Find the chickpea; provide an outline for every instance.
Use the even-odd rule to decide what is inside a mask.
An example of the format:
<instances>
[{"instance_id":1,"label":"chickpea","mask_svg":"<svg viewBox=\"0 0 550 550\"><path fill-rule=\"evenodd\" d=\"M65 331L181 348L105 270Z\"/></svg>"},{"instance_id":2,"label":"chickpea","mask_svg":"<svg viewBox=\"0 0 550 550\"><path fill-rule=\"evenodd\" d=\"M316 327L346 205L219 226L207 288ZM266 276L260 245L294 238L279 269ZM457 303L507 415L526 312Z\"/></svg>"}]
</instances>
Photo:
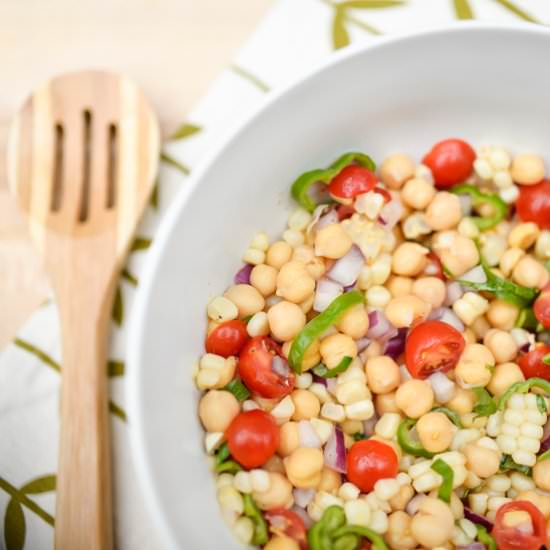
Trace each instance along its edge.
<instances>
[{"instance_id":1,"label":"chickpea","mask_svg":"<svg viewBox=\"0 0 550 550\"><path fill-rule=\"evenodd\" d=\"M428 451L436 453L442 452L448 448L452 441L454 433L454 426L444 413L437 412L430 412L421 416L416 425L419 438L422 444Z\"/></svg>"},{"instance_id":2,"label":"chickpea","mask_svg":"<svg viewBox=\"0 0 550 550\"><path fill-rule=\"evenodd\" d=\"M383 183L391 189L398 189L402 187L405 182L413 177L415 173L415 163L409 156L402 154L395 154L386 158L382 163L380 167L380 176Z\"/></svg>"},{"instance_id":3,"label":"chickpea","mask_svg":"<svg viewBox=\"0 0 550 550\"><path fill-rule=\"evenodd\" d=\"M265 301L263 296L259 293L257 289L250 285L246 284L238 284L231 287L225 292L224 296L233 302L238 308L240 317L247 317L263 310L265 306Z\"/></svg>"},{"instance_id":4,"label":"chickpea","mask_svg":"<svg viewBox=\"0 0 550 550\"><path fill-rule=\"evenodd\" d=\"M363 361L365 361L369 358L378 356L382 354L382 347L380 343L376 341L372 341L367 347L361 354Z\"/></svg>"},{"instance_id":5,"label":"chickpea","mask_svg":"<svg viewBox=\"0 0 550 550\"><path fill-rule=\"evenodd\" d=\"M347 356L353 359L357 356L357 346L355 342L351 337L341 333L337 333L323 339L320 344L320 353L324 363L329 369L337 366L341 362L343 358Z\"/></svg>"},{"instance_id":6,"label":"chickpea","mask_svg":"<svg viewBox=\"0 0 550 550\"><path fill-rule=\"evenodd\" d=\"M462 334L463 337L466 343L467 344L476 343L478 339L474 331L469 327L467 327Z\"/></svg>"},{"instance_id":7,"label":"chickpea","mask_svg":"<svg viewBox=\"0 0 550 550\"><path fill-rule=\"evenodd\" d=\"M395 249L392 259L392 271L398 275L409 276L415 276L422 272L426 265L427 261L426 257L429 251L428 249L414 242L403 242Z\"/></svg>"},{"instance_id":8,"label":"chickpea","mask_svg":"<svg viewBox=\"0 0 550 550\"><path fill-rule=\"evenodd\" d=\"M277 270L273 267L265 264L258 264L252 270L250 276L250 283L265 297L272 295L276 289Z\"/></svg>"},{"instance_id":9,"label":"chickpea","mask_svg":"<svg viewBox=\"0 0 550 550\"><path fill-rule=\"evenodd\" d=\"M280 429L279 445L277 451L282 457L288 456L300 446L300 441L298 423L296 422L290 421L283 424Z\"/></svg>"},{"instance_id":10,"label":"chickpea","mask_svg":"<svg viewBox=\"0 0 550 550\"><path fill-rule=\"evenodd\" d=\"M457 195L445 191L437 192L426 211L426 220L429 226L435 231L439 231L455 227L460 221L462 217L462 213L461 202Z\"/></svg>"},{"instance_id":11,"label":"chickpea","mask_svg":"<svg viewBox=\"0 0 550 550\"><path fill-rule=\"evenodd\" d=\"M418 418L429 411L433 407L434 399L434 393L429 383L423 380L417 379L412 379L403 383L396 391L396 403L400 410L404 412L407 417L414 418Z\"/></svg>"},{"instance_id":12,"label":"chickpea","mask_svg":"<svg viewBox=\"0 0 550 550\"><path fill-rule=\"evenodd\" d=\"M536 463L536 464L533 468L533 479L538 488L546 491L550 491L550 461L547 459Z\"/></svg>"},{"instance_id":13,"label":"chickpea","mask_svg":"<svg viewBox=\"0 0 550 550\"><path fill-rule=\"evenodd\" d=\"M199 417L204 427L207 432L225 432L232 421L240 412L240 405L236 398L228 391L209 390L201 399L199 403Z\"/></svg>"},{"instance_id":14,"label":"chickpea","mask_svg":"<svg viewBox=\"0 0 550 550\"><path fill-rule=\"evenodd\" d=\"M528 249L535 243L540 234L540 230L535 222L527 222L525 223L521 223L512 229L508 236L508 242L511 247L519 249Z\"/></svg>"},{"instance_id":15,"label":"chickpea","mask_svg":"<svg viewBox=\"0 0 550 550\"><path fill-rule=\"evenodd\" d=\"M406 513L402 511L397 511L388 516L388 530L384 537L390 548L397 550L411 550L417 547L417 542L411 532L411 526L412 518Z\"/></svg>"},{"instance_id":16,"label":"chickpea","mask_svg":"<svg viewBox=\"0 0 550 550\"><path fill-rule=\"evenodd\" d=\"M439 499L427 496L420 502L418 511L413 517L410 525L410 529L413 536L420 545L429 548L434 548L443 545L452 537L454 530L454 517L449 506Z\"/></svg>"},{"instance_id":17,"label":"chickpea","mask_svg":"<svg viewBox=\"0 0 550 550\"><path fill-rule=\"evenodd\" d=\"M390 499L389 502L392 510L405 510L406 506L413 496L414 496L415 492L411 485L402 485L400 488L399 493Z\"/></svg>"},{"instance_id":18,"label":"chickpea","mask_svg":"<svg viewBox=\"0 0 550 550\"><path fill-rule=\"evenodd\" d=\"M429 205L436 193L434 186L429 182L420 178L412 178L406 182L401 192L401 198L404 203L414 209L419 210L424 210Z\"/></svg>"},{"instance_id":19,"label":"chickpea","mask_svg":"<svg viewBox=\"0 0 550 550\"><path fill-rule=\"evenodd\" d=\"M516 498L518 500L524 500L530 502L536 506L541 512L546 519L550 518L550 497L540 494L532 489L528 491L524 491L519 493Z\"/></svg>"},{"instance_id":20,"label":"chickpea","mask_svg":"<svg viewBox=\"0 0 550 550\"><path fill-rule=\"evenodd\" d=\"M276 294L281 297L287 300L298 304L306 300L315 290L315 280L311 276L302 262L290 261L282 266L277 277L277 289Z\"/></svg>"},{"instance_id":21,"label":"chickpea","mask_svg":"<svg viewBox=\"0 0 550 550\"><path fill-rule=\"evenodd\" d=\"M379 416L382 416L383 414L388 412L393 413L399 413L401 412L399 408L396 403L396 392L391 392L384 394L379 394L375 396L375 409Z\"/></svg>"},{"instance_id":22,"label":"chickpea","mask_svg":"<svg viewBox=\"0 0 550 550\"><path fill-rule=\"evenodd\" d=\"M499 268L505 278L511 275L513 269L517 264L522 257L525 256L525 251L521 249L517 248L508 248L503 254L500 259L499 264Z\"/></svg>"},{"instance_id":23,"label":"chickpea","mask_svg":"<svg viewBox=\"0 0 550 550\"><path fill-rule=\"evenodd\" d=\"M461 388L460 386L455 386L455 394L451 400L446 402L445 406L461 415L471 413L476 403L477 399L473 390Z\"/></svg>"},{"instance_id":24,"label":"chickpea","mask_svg":"<svg viewBox=\"0 0 550 550\"><path fill-rule=\"evenodd\" d=\"M300 550L299 544L294 539L284 536L277 535L272 537L264 547L263 546L264 550Z\"/></svg>"},{"instance_id":25,"label":"chickpea","mask_svg":"<svg viewBox=\"0 0 550 550\"><path fill-rule=\"evenodd\" d=\"M474 321L469 328L472 330L476 338L473 343L474 343L479 339L483 339L488 331L491 329L490 325L487 320L483 315L479 315Z\"/></svg>"},{"instance_id":26,"label":"chickpea","mask_svg":"<svg viewBox=\"0 0 550 550\"><path fill-rule=\"evenodd\" d=\"M446 297L446 286L444 282L437 277L427 276L429 277L422 277L415 280L412 286L412 293L426 303L430 304L434 308L441 307Z\"/></svg>"},{"instance_id":27,"label":"chickpea","mask_svg":"<svg viewBox=\"0 0 550 550\"><path fill-rule=\"evenodd\" d=\"M318 398L310 391L301 389L297 389L292 392L291 397L295 407L295 411L291 419L298 421L301 420L308 420L312 418L318 417L321 406Z\"/></svg>"},{"instance_id":28,"label":"chickpea","mask_svg":"<svg viewBox=\"0 0 550 550\"><path fill-rule=\"evenodd\" d=\"M529 154L521 154L516 156L513 160L511 168L511 175L514 182L524 185L532 185L538 183L544 179L545 172L544 161L539 155Z\"/></svg>"},{"instance_id":29,"label":"chickpea","mask_svg":"<svg viewBox=\"0 0 550 550\"><path fill-rule=\"evenodd\" d=\"M384 312L388 320L397 328L410 327L415 320L426 318L432 307L417 296L411 295L391 299L391 300L385 308Z\"/></svg>"},{"instance_id":30,"label":"chickpea","mask_svg":"<svg viewBox=\"0 0 550 550\"><path fill-rule=\"evenodd\" d=\"M310 448L298 448L289 456L285 460L285 467L287 476L292 485L298 488L316 488L319 484L321 480L321 472L323 468L323 453L320 449Z\"/></svg>"},{"instance_id":31,"label":"chickpea","mask_svg":"<svg viewBox=\"0 0 550 550\"><path fill-rule=\"evenodd\" d=\"M367 312L365 308L361 303L347 310L337 323L336 328L341 332L356 340L362 338L366 333L369 327L369 320Z\"/></svg>"},{"instance_id":32,"label":"chickpea","mask_svg":"<svg viewBox=\"0 0 550 550\"><path fill-rule=\"evenodd\" d=\"M549 276L548 272L542 264L529 255L526 255L519 260L512 272L512 279L520 285L533 288L541 288L545 286L549 280Z\"/></svg>"},{"instance_id":33,"label":"chickpea","mask_svg":"<svg viewBox=\"0 0 550 550\"><path fill-rule=\"evenodd\" d=\"M279 269L285 264L290 261L293 251L292 247L284 241L276 241L268 249L266 257L266 261L267 265L274 267L275 269Z\"/></svg>"},{"instance_id":34,"label":"chickpea","mask_svg":"<svg viewBox=\"0 0 550 550\"><path fill-rule=\"evenodd\" d=\"M455 368L455 375L457 379L465 385L474 386L486 386L490 381L492 374L490 367L494 366L495 360L492 354L488 348L481 344L474 343L467 344Z\"/></svg>"},{"instance_id":35,"label":"chickpea","mask_svg":"<svg viewBox=\"0 0 550 550\"><path fill-rule=\"evenodd\" d=\"M270 486L268 490L263 492L253 492L253 498L260 509L267 510L277 508L289 508L293 505L294 501L292 493L293 488L290 482L283 474L272 472L269 473L270 482Z\"/></svg>"},{"instance_id":36,"label":"chickpea","mask_svg":"<svg viewBox=\"0 0 550 550\"><path fill-rule=\"evenodd\" d=\"M300 245L293 249L292 260L295 261L300 261L307 264L315 259L314 251L312 247L308 245Z\"/></svg>"},{"instance_id":37,"label":"chickpea","mask_svg":"<svg viewBox=\"0 0 550 550\"><path fill-rule=\"evenodd\" d=\"M497 363L503 363L511 361L517 356L518 351L518 347L513 337L508 332L497 329L491 329L486 332L483 340L485 345L492 353Z\"/></svg>"},{"instance_id":38,"label":"chickpea","mask_svg":"<svg viewBox=\"0 0 550 550\"><path fill-rule=\"evenodd\" d=\"M282 458L279 455L275 454L261 467L268 472L283 474L285 474L285 470Z\"/></svg>"},{"instance_id":39,"label":"chickpea","mask_svg":"<svg viewBox=\"0 0 550 550\"><path fill-rule=\"evenodd\" d=\"M393 275L387 280L386 287L390 292L393 297L400 297L412 294L413 282L412 278Z\"/></svg>"},{"instance_id":40,"label":"chickpea","mask_svg":"<svg viewBox=\"0 0 550 550\"><path fill-rule=\"evenodd\" d=\"M400 372L397 364L390 356L379 356L368 359L365 368L369 389L376 394L385 394L393 391L399 386L400 380Z\"/></svg>"},{"instance_id":41,"label":"chickpea","mask_svg":"<svg viewBox=\"0 0 550 550\"><path fill-rule=\"evenodd\" d=\"M315 257L312 261L306 264L306 268L309 274L316 280L318 280L325 274L327 267L324 259L320 257Z\"/></svg>"},{"instance_id":42,"label":"chickpea","mask_svg":"<svg viewBox=\"0 0 550 550\"><path fill-rule=\"evenodd\" d=\"M219 379L217 383L214 387L214 389L221 389L226 385L234 378L236 370L237 363L235 357L227 357L222 368L218 371L219 375Z\"/></svg>"},{"instance_id":43,"label":"chickpea","mask_svg":"<svg viewBox=\"0 0 550 550\"><path fill-rule=\"evenodd\" d=\"M499 299L491 300L486 316L488 320L494 328L497 328L502 330L509 331L514 328L519 312L519 308L515 305Z\"/></svg>"},{"instance_id":44,"label":"chickpea","mask_svg":"<svg viewBox=\"0 0 550 550\"><path fill-rule=\"evenodd\" d=\"M267 315L271 332L276 340L283 341L287 341L291 340L302 330L306 323L306 317L299 305L288 301L281 301L269 309Z\"/></svg>"},{"instance_id":45,"label":"chickpea","mask_svg":"<svg viewBox=\"0 0 550 550\"><path fill-rule=\"evenodd\" d=\"M466 465L469 470L482 479L488 478L497 473L499 469L501 456L500 453L495 450L473 443L471 443L462 448L462 452L466 458Z\"/></svg>"},{"instance_id":46,"label":"chickpea","mask_svg":"<svg viewBox=\"0 0 550 550\"><path fill-rule=\"evenodd\" d=\"M317 492L325 492L333 494L336 494L342 483L341 480L341 474L333 469L326 467L324 467L321 472L321 478L318 486L317 487Z\"/></svg>"},{"instance_id":47,"label":"chickpea","mask_svg":"<svg viewBox=\"0 0 550 550\"><path fill-rule=\"evenodd\" d=\"M451 230L439 232L434 237L432 242L434 250L439 257L444 266L456 277L460 276L479 263L479 253L477 248L472 239L462 236L458 232Z\"/></svg>"},{"instance_id":48,"label":"chickpea","mask_svg":"<svg viewBox=\"0 0 550 550\"><path fill-rule=\"evenodd\" d=\"M525 380L523 373L517 364L510 362L506 362L496 366L487 388L494 396L499 397L513 384Z\"/></svg>"},{"instance_id":49,"label":"chickpea","mask_svg":"<svg viewBox=\"0 0 550 550\"><path fill-rule=\"evenodd\" d=\"M351 237L348 235L340 224L331 224L318 231L315 237L315 255L333 259L338 259L344 256L351 248L353 243Z\"/></svg>"},{"instance_id":50,"label":"chickpea","mask_svg":"<svg viewBox=\"0 0 550 550\"><path fill-rule=\"evenodd\" d=\"M310 369L319 364L321 360L320 349L320 341L316 338L306 350L303 357L302 362L302 371L305 372ZM293 341L288 341L283 344L282 348L283 356L288 359L288 357Z\"/></svg>"}]
</instances>

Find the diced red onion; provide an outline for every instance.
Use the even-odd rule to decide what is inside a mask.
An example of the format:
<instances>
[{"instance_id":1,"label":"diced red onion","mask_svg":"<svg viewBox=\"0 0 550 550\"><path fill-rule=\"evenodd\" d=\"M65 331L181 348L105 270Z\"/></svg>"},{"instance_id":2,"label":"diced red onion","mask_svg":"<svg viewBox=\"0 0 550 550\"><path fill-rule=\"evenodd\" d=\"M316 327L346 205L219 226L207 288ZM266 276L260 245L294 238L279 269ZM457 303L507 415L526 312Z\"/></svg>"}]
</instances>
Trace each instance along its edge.
<instances>
[{"instance_id":1,"label":"diced red onion","mask_svg":"<svg viewBox=\"0 0 550 550\"><path fill-rule=\"evenodd\" d=\"M336 261L330 270L327 275L330 279L344 286L351 285L355 283L364 264L364 258L359 248L355 245L351 247L348 253Z\"/></svg>"},{"instance_id":2,"label":"diced red onion","mask_svg":"<svg viewBox=\"0 0 550 550\"><path fill-rule=\"evenodd\" d=\"M384 348L383 354L388 356L395 360L404 352L407 333L408 329L406 328L400 328L397 335L388 340Z\"/></svg>"},{"instance_id":3,"label":"diced red onion","mask_svg":"<svg viewBox=\"0 0 550 550\"><path fill-rule=\"evenodd\" d=\"M436 400L441 403L445 403L450 400L451 400L455 392L455 385L445 374L440 372L437 372L428 377L428 380L431 386L435 396Z\"/></svg>"},{"instance_id":4,"label":"diced red onion","mask_svg":"<svg viewBox=\"0 0 550 550\"><path fill-rule=\"evenodd\" d=\"M439 320L448 324L460 332L464 332L464 325L462 322L451 309L442 307L432 310L427 318L430 320Z\"/></svg>"},{"instance_id":5,"label":"diced red onion","mask_svg":"<svg viewBox=\"0 0 550 550\"><path fill-rule=\"evenodd\" d=\"M473 542L473 543L465 545L460 545L456 546L456 550L486 550L486 545L478 542Z\"/></svg>"},{"instance_id":6,"label":"diced red onion","mask_svg":"<svg viewBox=\"0 0 550 550\"><path fill-rule=\"evenodd\" d=\"M298 506L294 506L290 509L294 512L301 518L304 523L305 528L308 529L313 525L313 521L305 509Z\"/></svg>"},{"instance_id":7,"label":"diced red onion","mask_svg":"<svg viewBox=\"0 0 550 550\"><path fill-rule=\"evenodd\" d=\"M471 269L465 273L460 277L462 280L474 283L484 283L487 281L487 277L481 265L478 265Z\"/></svg>"},{"instance_id":8,"label":"diced red onion","mask_svg":"<svg viewBox=\"0 0 550 550\"><path fill-rule=\"evenodd\" d=\"M310 422L306 420L301 420L298 425L298 429L299 441L301 447L312 448L321 448L322 444L320 439L317 433Z\"/></svg>"},{"instance_id":9,"label":"diced red onion","mask_svg":"<svg viewBox=\"0 0 550 550\"><path fill-rule=\"evenodd\" d=\"M380 218L384 221L383 225L388 229L392 229L399 221L404 212L404 208L401 202L398 198L391 198L393 199L384 205L380 212Z\"/></svg>"},{"instance_id":10,"label":"diced red onion","mask_svg":"<svg viewBox=\"0 0 550 550\"><path fill-rule=\"evenodd\" d=\"M446 293L446 297L444 303L445 306L452 306L456 301L462 297L464 293L464 289L461 284L456 281L452 281L447 284Z\"/></svg>"},{"instance_id":11,"label":"diced red onion","mask_svg":"<svg viewBox=\"0 0 550 550\"><path fill-rule=\"evenodd\" d=\"M369 329L367 332L366 336L372 340L385 339L391 338L397 334L397 330L391 324L382 311L374 310L369 313Z\"/></svg>"},{"instance_id":12,"label":"diced red onion","mask_svg":"<svg viewBox=\"0 0 550 550\"><path fill-rule=\"evenodd\" d=\"M491 531L493 527L493 523L488 519L484 516L478 514L472 511L466 507L464 507L464 514L465 518L471 521L476 524L480 525L484 527L489 531Z\"/></svg>"},{"instance_id":13,"label":"diced red onion","mask_svg":"<svg viewBox=\"0 0 550 550\"><path fill-rule=\"evenodd\" d=\"M341 473L347 473L346 456L346 450L344 442L344 438L342 430L337 425L329 438L324 449L324 462L326 466Z\"/></svg>"},{"instance_id":14,"label":"diced red onion","mask_svg":"<svg viewBox=\"0 0 550 550\"><path fill-rule=\"evenodd\" d=\"M459 194L458 197L460 201L461 208L463 216L467 216L471 213L472 209L472 201L470 196L465 194Z\"/></svg>"},{"instance_id":15,"label":"diced red onion","mask_svg":"<svg viewBox=\"0 0 550 550\"><path fill-rule=\"evenodd\" d=\"M318 231L323 228L329 225L334 224L339 222L337 211L333 209L321 217L319 219L316 225L315 229Z\"/></svg>"},{"instance_id":16,"label":"diced red onion","mask_svg":"<svg viewBox=\"0 0 550 550\"><path fill-rule=\"evenodd\" d=\"M374 434L374 430L375 426L379 419L378 415L375 413L371 418L363 422L363 427L365 436L370 436Z\"/></svg>"},{"instance_id":17,"label":"diced red onion","mask_svg":"<svg viewBox=\"0 0 550 550\"><path fill-rule=\"evenodd\" d=\"M330 206L326 204L319 204L315 209L312 215L311 220L306 229L306 236L310 236L312 232L316 227L319 220L330 208Z\"/></svg>"},{"instance_id":18,"label":"diced red onion","mask_svg":"<svg viewBox=\"0 0 550 550\"><path fill-rule=\"evenodd\" d=\"M531 342L527 342L520 346L519 351L521 353L525 353L529 352L531 346Z\"/></svg>"},{"instance_id":19,"label":"diced red onion","mask_svg":"<svg viewBox=\"0 0 550 550\"><path fill-rule=\"evenodd\" d=\"M306 508L313 499L315 495L315 490L311 489L295 488L293 491L294 500L296 505L301 508Z\"/></svg>"},{"instance_id":20,"label":"diced red onion","mask_svg":"<svg viewBox=\"0 0 550 550\"><path fill-rule=\"evenodd\" d=\"M406 506L405 511L410 515L414 515L418 511L420 504L425 497L426 499L426 495L422 494L418 494L412 498L408 503Z\"/></svg>"},{"instance_id":21,"label":"diced red onion","mask_svg":"<svg viewBox=\"0 0 550 550\"><path fill-rule=\"evenodd\" d=\"M234 284L250 284L250 275L253 268L252 264L246 264L234 275Z\"/></svg>"},{"instance_id":22,"label":"diced red onion","mask_svg":"<svg viewBox=\"0 0 550 550\"><path fill-rule=\"evenodd\" d=\"M320 312L324 311L334 299L343 293L343 289L342 285L328 279L322 278L317 285L313 307L314 311Z\"/></svg>"},{"instance_id":23,"label":"diced red onion","mask_svg":"<svg viewBox=\"0 0 550 550\"><path fill-rule=\"evenodd\" d=\"M371 339L365 336L361 338L356 342L358 353L360 353L366 349L370 344L371 343Z\"/></svg>"},{"instance_id":24,"label":"diced red onion","mask_svg":"<svg viewBox=\"0 0 550 550\"><path fill-rule=\"evenodd\" d=\"M312 372L312 378L314 383L318 383L326 387L327 387L327 379L317 375L316 374Z\"/></svg>"},{"instance_id":25,"label":"diced red onion","mask_svg":"<svg viewBox=\"0 0 550 550\"><path fill-rule=\"evenodd\" d=\"M550 449L550 418L546 423L543 429L543 433L541 445L540 450L541 453L546 451Z\"/></svg>"},{"instance_id":26,"label":"diced red onion","mask_svg":"<svg viewBox=\"0 0 550 550\"><path fill-rule=\"evenodd\" d=\"M271 368L273 372L282 377L287 377L289 373L289 367L287 361L282 357L275 355L272 360Z\"/></svg>"}]
</instances>

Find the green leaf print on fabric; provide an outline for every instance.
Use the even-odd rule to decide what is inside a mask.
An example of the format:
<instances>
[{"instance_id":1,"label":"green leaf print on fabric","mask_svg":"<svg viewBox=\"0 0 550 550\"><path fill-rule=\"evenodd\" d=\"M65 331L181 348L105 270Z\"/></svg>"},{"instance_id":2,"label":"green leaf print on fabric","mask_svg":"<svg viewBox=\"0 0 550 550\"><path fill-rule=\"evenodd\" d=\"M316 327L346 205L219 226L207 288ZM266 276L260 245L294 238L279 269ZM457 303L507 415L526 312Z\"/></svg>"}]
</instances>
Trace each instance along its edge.
<instances>
[{"instance_id":1,"label":"green leaf print on fabric","mask_svg":"<svg viewBox=\"0 0 550 550\"><path fill-rule=\"evenodd\" d=\"M403 4L403 0L348 0L350 1L345 1L338 4L339 7L359 9L367 9L386 8L395 7L399 6Z\"/></svg>"},{"instance_id":2,"label":"green leaf print on fabric","mask_svg":"<svg viewBox=\"0 0 550 550\"><path fill-rule=\"evenodd\" d=\"M491 0L498 4L506 10L519 18L532 23L542 23L535 18L516 4L510 0ZM475 19L475 14L471 7L473 0L453 0L455 14L458 19Z\"/></svg>"},{"instance_id":3,"label":"green leaf print on fabric","mask_svg":"<svg viewBox=\"0 0 550 550\"><path fill-rule=\"evenodd\" d=\"M160 197L159 198L160 192L160 185L158 179L155 182L151 195L149 203L150 207L156 210L158 209Z\"/></svg>"},{"instance_id":4,"label":"green leaf print on fabric","mask_svg":"<svg viewBox=\"0 0 550 550\"><path fill-rule=\"evenodd\" d=\"M152 239L147 237L137 236L136 236L130 248L130 253L148 249L151 245L152 243Z\"/></svg>"},{"instance_id":5,"label":"green leaf print on fabric","mask_svg":"<svg viewBox=\"0 0 550 550\"><path fill-rule=\"evenodd\" d=\"M493 0L497 3L518 17L528 22L537 23L541 23L528 13L509 0Z\"/></svg>"},{"instance_id":6,"label":"green leaf print on fabric","mask_svg":"<svg viewBox=\"0 0 550 550\"><path fill-rule=\"evenodd\" d=\"M112 312L112 319L118 326L122 325L124 318L124 304L122 295L122 291L120 286L118 286L115 295Z\"/></svg>"},{"instance_id":7,"label":"green leaf print on fabric","mask_svg":"<svg viewBox=\"0 0 550 550\"><path fill-rule=\"evenodd\" d=\"M247 80L262 92L270 92L270 87L258 77L242 67L238 65L234 64L228 68L233 72L238 75Z\"/></svg>"},{"instance_id":8,"label":"green leaf print on fabric","mask_svg":"<svg viewBox=\"0 0 550 550\"><path fill-rule=\"evenodd\" d=\"M127 422L127 415L125 411L120 406L116 405L113 401L109 401L109 411L113 414L119 418L124 422Z\"/></svg>"},{"instance_id":9,"label":"green leaf print on fabric","mask_svg":"<svg viewBox=\"0 0 550 550\"><path fill-rule=\"evenodd\" d=\"M125 372L125 365L124 361L116 360L109 360L108 365L107 371L109 377L114 377L123 376Z\"/></svg>"},{"instance_id":10,"label":"green leaf print on fabric","mask_svg":"<svg viewBox=\"0 0 550 550\"><path fill-rule=\"evenodd\" d=\"M181 163L167 154L163 152L160 157L161 161L166 163L173 167L185 175L190 175L190 169L185 165Z\"/></svg>"},{"instance_id":11,"label":"green leaf print on fabric","mask_svg":"<svg viewBox=\"0 0 550 550\"><path fill-rule=\"evenodd\" d=\"M126 268L122 271L121 275L121 278L125 280L131 284L133 286L137 286L139 281L138 280L135 276L131 274L127 268Z\"/></svg>"},{"instance_id":12,"label":"green leaf print on fabric","mask_svg":"<svg viewBox=\"0 0 550 550\"><path fill-rule=\"evenodd\" d=\"M21 491L26 494L40 494L53 491L56 489L56 475L46 475L32 480L21 487Z\"/></svg>"},{"instance_id":13,"label":"green leaf print on fabric","mask_svg":"<svg viewBox=\"0 0 550 550\"><path fill-rule=\"evenodd\" d=\"M201 131L202 127L189 123L184 123L174 132L170 138L170 140L178 140L187 138Z\"/></svg>"},{"instance_id":14,"label":"green leaf print on fabric","mask_svg":"<svg viewBox=\"0 0 550 550\"><path fill-rule=\"evenodd\" d=\"M455 14L458 19L467 20L472 19L475 17L468 0L454 0L454 8Z\"/></svg>"},{"instance_id":15,"label":"green leaf print on fabric","mask_svg":"<svg viewBox=\"0 0 550 550\"><path fill-rule=\"evenodd\" d=\"M21 506L18 501L12 498L7 505L4 520L4 539L7 550L21 550L24 545L26 534L26 524L24 514Z\"/></svg>"},{"instance_id":16,"label":"green leaf print on fabric","mask_svg":"<svg viewBox=\"0 0 550 550\"><path fill-rule=\"evenodd\" d=\"M345 10L338 7L335 12L335 15L333 21L332 38L333 36L333 45L335 49L339 49L344 47L350 44L350 39L349 34L345 26Z\"/></svg>"},{"instance_id":17,"label":"green leaf print on fabric","mask_svg":"<svg viewBox=\"0 0 550 550\"><path fill-rule=\"evenodd\" d=\"M47 354L29 342L20 338L16 338L13 344L38 358L42 362L46 365L59 373L61 369L60 365Z\"/></svg>"}]
</instances>

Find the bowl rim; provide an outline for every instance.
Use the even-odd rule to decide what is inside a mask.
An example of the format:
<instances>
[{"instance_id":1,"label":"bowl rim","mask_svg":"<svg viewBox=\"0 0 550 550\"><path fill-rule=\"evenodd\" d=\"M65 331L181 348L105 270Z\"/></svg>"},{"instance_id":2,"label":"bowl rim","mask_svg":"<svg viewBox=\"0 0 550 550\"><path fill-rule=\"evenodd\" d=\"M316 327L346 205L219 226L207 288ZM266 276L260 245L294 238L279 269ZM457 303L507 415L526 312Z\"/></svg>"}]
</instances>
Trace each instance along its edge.
<instances>
[{"instance_id":1,"label":"bowl rim","mask_svg":"<svg viewBox=\"0 0 550 550\"><path fill-rule=\"evenodd\" d=\"M144 435L144 411L139 398L142 367L139 342L144 333L145 312L167 242L178 219L203 178L226 148L252 125L257 117L280 99L318 74L331 68L347 59L362 55L366 51L384 48L388 45L439 35L500 32L550 36L550 28L539 24L520 21L509 23L474 21L455 21L429 28L378 37L372 43L352 45L332 53L316 64L309 70L272 91L245 115L242 120L214 139L210 151L204 154L190 176L186 177L186 183L177 193L161 220L147 258L136 294L131 318L128 324L128 336L125 348L128 368L126 376L125 393L128 415L132 423L129 436L132 459L141 492L158 534L168 548L178 548L178 543L171 525L163 514L163 500L154 483Z\"/></svg>"}]
</instances>

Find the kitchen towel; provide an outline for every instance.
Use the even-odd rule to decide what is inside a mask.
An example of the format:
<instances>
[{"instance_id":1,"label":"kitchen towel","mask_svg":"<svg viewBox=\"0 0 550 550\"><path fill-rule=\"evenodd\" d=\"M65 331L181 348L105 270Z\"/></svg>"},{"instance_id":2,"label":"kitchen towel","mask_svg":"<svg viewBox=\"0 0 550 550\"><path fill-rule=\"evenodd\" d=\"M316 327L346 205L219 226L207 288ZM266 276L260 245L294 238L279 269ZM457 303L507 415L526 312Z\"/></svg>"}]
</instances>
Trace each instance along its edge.
<instances>
[{"instance_id":1,"label":"kitchen towel","mask_svg":"<svg viewBox=\"0 0 550 550\"><path fill-rule=\"evenodd\" d=\"M215 81L210 90L164 147L158 184L140 228L118 287L113 314L110 359L107 367L111 383L110 405L114 454L115 523L117 547L122 550L159 550L162 545L148 514L133 466L129 437L132 421L125 412L125 364L127 328L147 252L162 217L201 158L225 132L261 103L272 90L307 72L337 49L353 44L374 42L381 36L455 23L463 18L499 22L550 23L550 2L546 0L341 0L278 0L233 64ZM60 338L56 305L50 300L35 313L16 338L0 355L0 539L0 548L42 550L52 548L55 507L55 488L59 421L58 408L61 369Z\"/></svg>"}]
</instances>

